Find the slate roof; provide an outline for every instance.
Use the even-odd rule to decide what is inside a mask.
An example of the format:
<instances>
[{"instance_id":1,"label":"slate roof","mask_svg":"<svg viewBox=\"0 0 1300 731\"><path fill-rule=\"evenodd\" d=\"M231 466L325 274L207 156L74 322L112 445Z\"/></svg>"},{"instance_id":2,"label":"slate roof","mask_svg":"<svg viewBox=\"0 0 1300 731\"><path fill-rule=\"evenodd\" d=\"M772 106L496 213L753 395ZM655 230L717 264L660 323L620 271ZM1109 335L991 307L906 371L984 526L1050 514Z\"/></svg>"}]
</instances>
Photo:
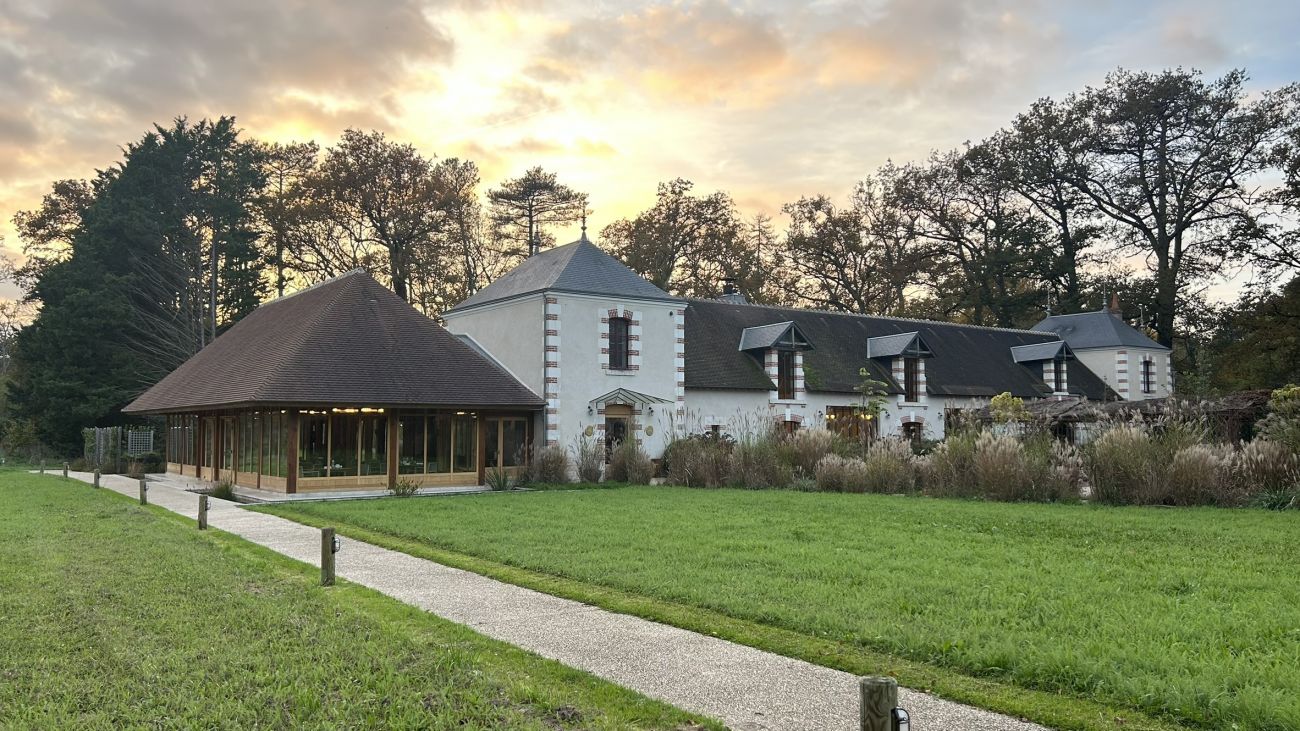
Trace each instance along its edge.
<instances>
[{"instance_id":1,"label":"slate roof","mask_svg":"<svg viewBox=\"0 0 1300 731\"><path fill-rule=\"evenodd\" d=\"M1075 350L1094 348L1130 347L1164 350L1169 350L1125 322L1107 309L1073 314L1049 316L1032 327L1034 331L1055 332Z\"/></svg>"},{"instance_id":2,"label":"slate roof","mask_svg":"<svg viewBox=\"0 0 1300 731\"><path fill-rule=\"evenodd\" d=\"M134 414L189 411L262 404L280 405L429 406L541 408L545 401L517 380L363 272L355 271L262 305L123 409Z\"/></svg>"},{"instance_id":3,"label":"slate roof","mask_svg":"<svg viewBox=\"0 0 1300 731\"><path fill-rule=\"evenodd\" d=\"M1064 351L1067 358L1073 355L1065 341L1057 340L1027 345L1013 346L1011 350L1013 360L1018 363L1039 362L1056 359Z\"/></svg>"},{"instance_id":4,"label":"slate roof","mask_svg":"<svg viewBox=\"0 0 1300 731\"><path fill-rule=\"evenodd\" d=\"M532 256L518 266L448 311L454 313L500 301L508 300L546 291L568 292L626 297L639 299L676 301L678 300L634 272L585 238Z\"/></svg>"},{"instance_id":5,"label":"slate roof","mask_svg":"<svg viewBox=\"0 0 1300 731\"><path fill-rule=\"evenodd\" d=\"M806 343L806 340L793 322L788 321L777 323L747 328L742 331L738 350L768 349L773 347L788 334L792 335L786 343L787 346L794 344ZM797 349L803 350L807 348L799 345Z\"/></svg>"},{"instance_id":6,"label":"slate roof","mask_svg":"<svg viewBox=\"0 0 1300 731\"><path fill-rule=\"evenodd\" d=\"M867 355L872 358L885 357L894 357L910 352L914 354L929 352L927 347L917 331L911 331L897 334L872 337L867 340Z\"/></svg>"},{"instance_id":7,"label":"slate roof","mask_svg":"<svg viewBox=\"0 0 1300 731\"><path fill-rule=\"evenodd\" d=\"M893 379L888 360L867 358L867 339L916 332L934 355L926 361L927 391L934 396L993 396L1005 391L1023 398L1039 398L1052 393L1037 364L1021 365L1013 361L1011 347L1058 341L1054 334L926 321L752 305L739 305L711 300L690 300L685 313L685 377L687 389L771 390L775 388L756 356L738 349L741 334L746 328L793 321L814 348L804 353L805 383L810 392L855 394L853 389L861 383L859 368L868 367L874 379L885 382L892 393L902 393L901 385ZM1118 398L1096 375L1076 361L1069 366L1068 385L1070 393L1096 400Z\"/></svg>"}]
</instances>

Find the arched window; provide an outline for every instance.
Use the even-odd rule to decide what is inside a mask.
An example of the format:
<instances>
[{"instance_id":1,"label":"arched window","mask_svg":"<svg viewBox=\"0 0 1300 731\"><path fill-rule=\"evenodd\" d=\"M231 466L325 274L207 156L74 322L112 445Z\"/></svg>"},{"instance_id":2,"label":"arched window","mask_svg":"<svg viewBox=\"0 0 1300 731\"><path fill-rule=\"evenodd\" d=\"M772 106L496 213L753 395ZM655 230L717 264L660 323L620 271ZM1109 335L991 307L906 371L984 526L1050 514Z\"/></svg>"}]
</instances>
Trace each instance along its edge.
<instances>
[{"instance_id":1,"label":"arched window","mask_svg":"<svg viewBox=\"0 0 1300 731\"><path fill-rule=\"evenodd\" d=\"M630 322L627 318L619 317L609 318L609 368L615 370L629 370L629 334Z\"/></svg>"}]
</instances>

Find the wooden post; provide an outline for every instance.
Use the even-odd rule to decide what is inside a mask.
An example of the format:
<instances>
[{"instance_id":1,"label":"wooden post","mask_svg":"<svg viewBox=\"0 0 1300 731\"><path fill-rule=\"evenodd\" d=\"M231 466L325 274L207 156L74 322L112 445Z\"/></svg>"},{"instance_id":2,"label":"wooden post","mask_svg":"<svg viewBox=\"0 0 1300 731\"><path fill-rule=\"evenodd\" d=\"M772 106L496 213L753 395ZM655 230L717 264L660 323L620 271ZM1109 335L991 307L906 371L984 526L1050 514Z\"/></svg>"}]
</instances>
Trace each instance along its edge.
<instances>
[{"instance_id":1,"label":"wooden post","mask_svg":"<svg viewBox=\"0 0 1300 731\"><path fill-rule=\"evenodd\" d=\"M147 486L145 477L141 477L139 480L139 499L141 505L148 505L147 494Z\"/></svg>"},{"instance_id":2,"label":"wooden post","mask_svg":"<svg viewBox=\"0 0 1300 731\"><path fill-rule=\"evenodd\" d=\"M68 478L69 468L70 466L68 462L63 462L63 478L66 479Z\"/></svg>"},{"instance_id":3,"label":"wooden post","mask_svg":"<svg viewBox=\"0 0 1300 731\"><path fill-rule=\"evenodd\" d=\"M205 494L199 496L199 500L197 520L199 530L206 530L208 526L208 518L209 496Z\"/></svg>"},{"instance_id":4,"label":"wooden post","mask_svg":"<svg viewBox=\"0 0 1300 731\"><path fill-rule=\"evenodd\" d=\"M45 473L45 461L43 458L40 462L40 465L39 470L42 475Z\"/></svg>"},{"instance_id":5,"label":"wooden post","mask_svg":"<svg viewBox=\"0 0 1300 731\"><path fill-rule=\"evenodd\" d=\"M93 473L93 488L100 488L101 476L100 468L96 468Z\"/></svg>"},{"instance_id":6,"label":"wooden post","mask_svg":"<svg viewBox=\"0 0 1300 731\"><path fill-rule=\"evenodd\" d=\"M892 731L891 711L897 706L897 681L891 677L865 677L860 680L861 703L860 708L860 731Z\"/></svg>"},{"instance_id":7,"label":"wooden post","mask_svg":"<svg viewBox=\"0 0 1300 731\"><path fill-rule=\"evenodd\" d=\"M335 556L334 552L335 528L321 528L321 586L333 586L335 582Z\"/></svg>"},{"instance_id":8,"label":"wooden post","mask_svg":"<svg viewBox=\"0 0 1300 731\"><path fill-rule=\"evenodd\" d=\"M387 436L386 453L387 477L386 481L387 489L392 490L396 487L398 475L399 429L399 423L398 416L395 410L390 409L387 413L387 425L386 430Z\"/></svg>"}]
</instances>

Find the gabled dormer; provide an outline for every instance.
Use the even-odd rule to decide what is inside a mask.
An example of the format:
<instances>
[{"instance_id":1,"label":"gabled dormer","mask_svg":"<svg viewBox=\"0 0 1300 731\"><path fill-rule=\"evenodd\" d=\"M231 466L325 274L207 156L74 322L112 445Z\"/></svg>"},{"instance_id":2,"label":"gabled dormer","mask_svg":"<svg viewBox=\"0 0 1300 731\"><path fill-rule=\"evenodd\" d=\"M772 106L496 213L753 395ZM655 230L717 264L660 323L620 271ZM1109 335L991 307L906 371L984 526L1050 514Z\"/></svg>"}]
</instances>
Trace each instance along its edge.
<instances>
[{"instance_id":1,"label":"gabled dormer","mask_svg":"<svg viewBox=\"0 0 1300 731\"><path fill-rule=\"evenodd\" d=\"M793 321L784 322L746 328L742 331L738 349L762 359L765 371L776 386L776 390L771 392L770 401L791 401L800 402L807 398L803 372L803 352L814 349L812 345Z\"/></svg>"},{"instance_id":2,"label":"gabled dormer","mask_svg":"<svg viewBox=\"0 0 1300 731\"><path fill-rule=\"evenodd\" d=\"M1068 362L1076 359L1074 353L1064 340L1060 340L1010 347L1013 362L1035 368L1041 367L1041 376L1044 383L1054 396L1061 397L1068 395Z\"/></svg>"},{"instance_id":3,"label":"gabled dormer","mask_svg":"<svg viewBox=\"0 0 1300 731\"><path fill-rule=\"evenodd\" d=\"M893 376L903 390L903 403L921 403L926 395L925 359L933 357L932 351L918 332L907 332L869 338L867 342L867 358L888 361Z\"/></svg>"}]
</instances>

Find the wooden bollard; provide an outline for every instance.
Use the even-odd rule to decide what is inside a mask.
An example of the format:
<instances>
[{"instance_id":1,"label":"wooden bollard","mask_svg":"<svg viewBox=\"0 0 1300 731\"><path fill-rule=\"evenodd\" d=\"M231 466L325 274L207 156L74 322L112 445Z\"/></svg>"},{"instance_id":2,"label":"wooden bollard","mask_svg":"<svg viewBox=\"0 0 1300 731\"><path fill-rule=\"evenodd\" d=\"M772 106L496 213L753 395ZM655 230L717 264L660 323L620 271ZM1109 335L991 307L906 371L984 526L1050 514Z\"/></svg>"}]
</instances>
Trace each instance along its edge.
<instances>
[{"instance_id":1,"label":"wooden bollard","mask_svg":"<svg viewBox=\"0 0 1300 731\"><path fill-rule=\"evenodd\" d=\"M145 477L141 477L139 480L139 499L141 505L148 505L147 494L147 486Z\"/></svg>"},{"instance_id":2,"label":"wooden bollard","mask_svg":"<svg viewBox=\"0 0 1300 731\"><path fill-rule=\"evenodd\" d=\"M66 479L68 478L70 464L67 462L63 462L63 478Z\"/></svg>"},{"instance_id":3,"label":"wooden bollard","mask_svg":"<svg viewBox=\"0 0 1300 731\"><path fill-rule=\"evenodd\" d=\"M206 530L208 526L208 519L209 495L199 495L199 502L197 520L199 530Z\"/></svg>"},{"instance_id":4,"label":"wooden bollard","mask_svg":"<svg viewBox=\"0 0 1300 731\"><path fill-rule=\"evenodd\" d=\"M335 528L322 528L321 533L321 586L333 586L335 582L335 555L334 551L335 533Z\"/></svg>"},{"instance_id":5,"label":"wooden bollard","mask_svg":"<svg viewBox=\"0 0 1300 731\"><path fill-rule=\"evenodd\" d=\"M96 468L93 472L93 488L100 488L101 474L100 469Z\"/></svg>"},{"instance_id":6,"label":"wooden bollard","mask_svg":"<svg viewBox=\"0 0 1300 731\"><path fill-rule=\"evenodd\" d=\"M40 464L39 470L42 475L45 473L45 460L41 459Z\"/></svg>"},{"instance_id":7,"label":"wooden bollard","mask_svg":"<svg viewBox=\"0 0 1300 731\"><path fill-rule=\"evenodd\" d=\"M860 731L892 731L892 711L897 705L897 681L891 677L863 677L860 682L861 705L860 710Z\"/></svg>"}]
</instances>

